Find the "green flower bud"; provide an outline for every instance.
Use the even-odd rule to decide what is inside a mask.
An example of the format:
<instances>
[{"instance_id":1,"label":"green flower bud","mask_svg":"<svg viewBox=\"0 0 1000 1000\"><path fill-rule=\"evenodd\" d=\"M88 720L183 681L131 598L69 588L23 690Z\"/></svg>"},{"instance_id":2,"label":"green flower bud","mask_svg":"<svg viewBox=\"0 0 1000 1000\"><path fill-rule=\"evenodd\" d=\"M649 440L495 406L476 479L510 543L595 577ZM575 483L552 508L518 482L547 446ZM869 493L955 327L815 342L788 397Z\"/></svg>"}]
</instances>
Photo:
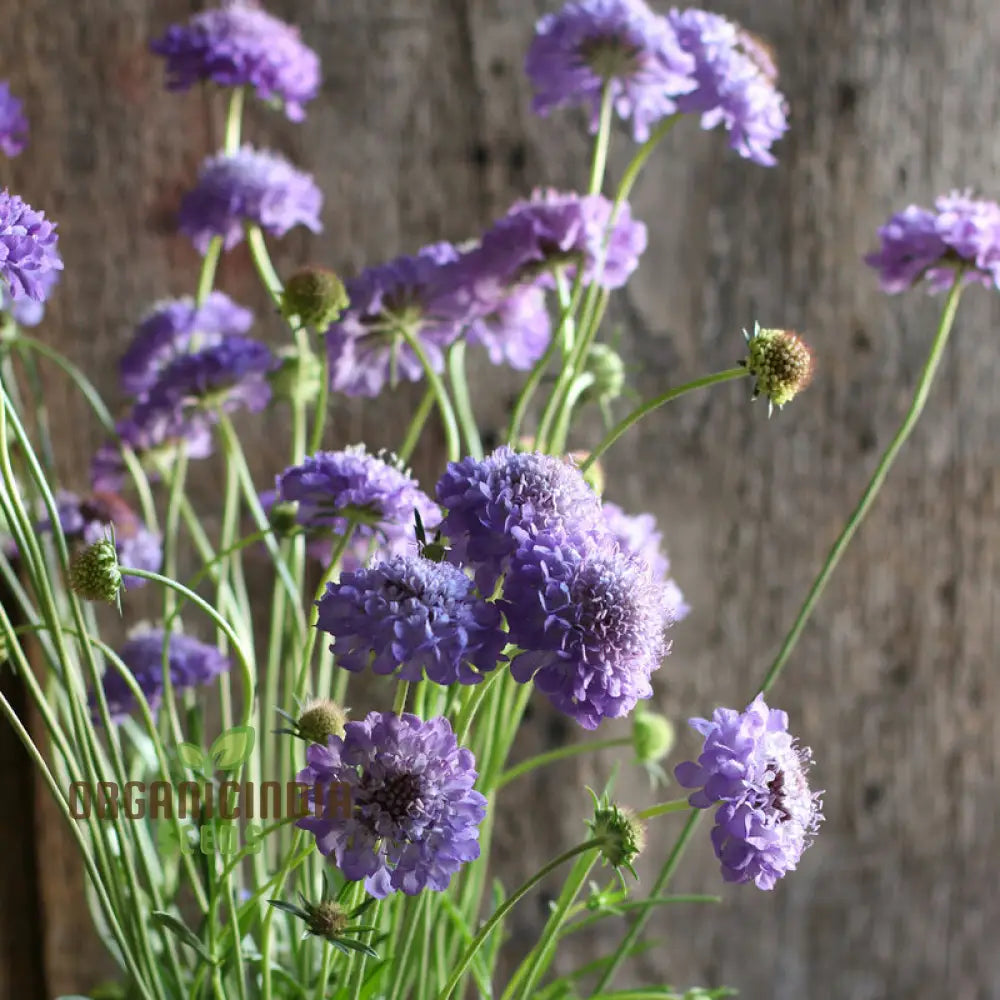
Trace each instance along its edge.
<instances>
[{"instance_id":1,"label":"green flower bud","mask_svg":"<svg viewBox=\"0 0 1000 1000\"><path fill-rule=\"evenodd\" d=\"M283 291L281 311L288 320L297 316L301 323L322 332L340 316L349 303L345 288L338 276L331 270L315 267L306 267L293 274L288 280Z\"/></svg>"},{"instance_id":2,"label":"green flower bud","mask_svg":"<svg viewBox=\"0 0 1000 1000\"><path fill-rule=\"evenodd\" d=\"M593 376L594 382L580 395L581 402L595 402L604 405L620 397L626 385L626 374L624 361L618 353L607 344L594 343L589 350L584 368L584 372Z\"/></svg>"},{"instance_id":3,"label":"green flower bud","mask_svg":"<svg viewBox=\"0 0 1000 1000\"><path fill-rule=\"evenodd\" d=\"M78 551L71 560L69 570L69 583L72 590L85 600L117 603L123 583L117 553L114 543L111 539L106 538Z\"/></svg>"},{"instance_id":4,"label":"green flower bud","mask_svg":"<svg viewBox=\"0 0 1000 1000\"><path fill-rule=\"evenodd\" d=\"M632 810L613 803L606 797L602 802L594 796L595 811L593 820L589 824L593 838L600 841L599 847L602 859L616 869L624 868L637 878L632 863L645 846L645 827Z\"/></svg>"},{"instance_id":5,"label":"green flower bud","mask_svg":"<svg viewBox=\"0 0 1000 1000\"><path fill-rule=\"evenodd\" d=\"M310 349L301 353L296 345L287 345L276 351L281 364L268 376L275 397L305 404L313 404L319 396L323 374L321 362Z\"/></svg>"},{"instance_id":6,"label":"green flower bud","mask_svg":"<svg viewBox=\"0 0 1000 1000\"><path fill-rule=\"evenodd\" d=\"M343 736L347 719L346 712L330 699L316 699L307 703L296 722L297 734L308 742L326 745L329 735Z\"/></svg>"},{"instance_id":7,"label":"green flower bud","mask_svg":"<svg viewBox=\"0 0 1000 1000\"><path fill-rule=\"evenodd\" d=\"M296 513L297 508L295 503L287 502L275 502L271 507L269 513L269 522L276 535L281 538L287 537L294 533L298 528Z\"/></svg>"},{"instance_id":8,"label":"green flower bud","mask_svg":"<svg viewBox=\"0 0 1000 1000\"><path fill-rule=\"evenodd\" d=\"M674 725L667 717L644 709L633 714L632 741L637 760L640 764L647 765L655 764L664 759L673 749L676 734Z\"/></svg>"},{"instance_id":9,"label":"green flower bud","mask_svg":"<svg viewBox=\"0 0 1000 1000\"><path fill-rule=\"evenodd\" d=\"M339 937L347 927L349 920L348 913L337 902L325 900L317 904L306 904L307 918L306 922L309 933L331 940Z\"/></svg>"},{"instance_id":10,"label":"green flower bud","mask_svg":"<svg viewBox=\"0 0 1000 1000\"><path fill-rule=\"evenodd\" d=\"M775 406L780 409L808 385L813 373L813 359L810 349L795 332L777 329L763 329L756 323L753 334L744 333L749 349L748 357L741 363L756 380L753 395L754 400L763 393L769 400L769 415Z\"/></svg>"}]
</instances>

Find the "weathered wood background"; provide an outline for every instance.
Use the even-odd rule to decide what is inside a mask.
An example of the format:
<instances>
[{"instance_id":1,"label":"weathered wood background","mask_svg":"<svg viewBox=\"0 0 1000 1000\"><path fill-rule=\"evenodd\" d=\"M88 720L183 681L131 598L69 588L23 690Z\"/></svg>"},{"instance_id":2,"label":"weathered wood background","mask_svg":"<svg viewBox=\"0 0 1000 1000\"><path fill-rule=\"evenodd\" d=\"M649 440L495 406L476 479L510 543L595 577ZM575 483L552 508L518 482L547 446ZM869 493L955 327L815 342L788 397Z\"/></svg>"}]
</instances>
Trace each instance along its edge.
<instances>
[{"instance_id":1,"label":"weathered wood background","mask_svg":"<svg viewBox=\"0 0 1000 1000\"><path fill-rule=\"evenodd\" d=\"M713 6L773 41L794 124L771 171L742 161L692 121L677 128L641 183L633 201L652 238L640 271L612 312L641 395L733 363L741 355L740 329L756 320L805 330L819 358L815 385L770 423L739 382L679 403L620 444L609 457L610 498L660 517L677 574L695 612L674 632L674 651L659 675L658 703L677 720L747 699L906 404L941 304L918 293L889 301L859 261L889 210L957 186L997 195L1000 160L1000 9L994 0L720 0ZM924 420L838 573L775 695L816 755L815 780L826 788L826 828L798 872L772 893L725 888L725 906L664 913L649 928L663 942L630 973L635 982L732 984L750 999L1000 998L1000 823L996 593L1000 574L1000 367L997 297L975 288L962 304L957 331ZM435 239L465 239L537 184L578 185L585 180L586 140L578 115L533 118L521 63L542 0L273 0L274 11L299 23L325 63L325 89L301 128L254 108L246 134L315 171L327 196L322 237L289 236L280 246L282 267L318 259L346 273ZM155 298L192 289L199 259L173 231L173 214L203 155L220 143L222 103L202 92L168 97L145 41L199 5L181 0L4 0L0 72L26 100L33 128L28 152L0 166L4 181L59 221L67 271L41 334L84 365L113 398L115 361L137 316ZM80 877L43 801L32 816L16 750L4 743L0 919L0 996L26 1000L87 989L106 969L86 928ZM571 768L521 785L502 838L506 877L512 881L579 834L586 805ZM54 381L51 397L68 484L80 484L99 433L80 402ZM337 440L393 444L414 396L404 390L372 407L340 406L334 422ZM486 425L499 427L513 381L480 364L476 396ZM243 251L221 269L222 287L268 314ZM702 842L675 885L682 890L715 891L720 885L709 849ZM531 940L544 911L531 900L518 912L512 948ZM664 819L652 831L649 862L662 859L678 824ZM281 462L268 433L259 450L262 478ZM546 726L551 714L538 711L538 741L583 735ZM611 167L619 175L630 145L619 132ZM642 775L627 786L637 804L649 802ZM429 447L416 464L430 478L438 458ZM581 942L590 956L616 939Z\"/></svg>"}]
</instances>

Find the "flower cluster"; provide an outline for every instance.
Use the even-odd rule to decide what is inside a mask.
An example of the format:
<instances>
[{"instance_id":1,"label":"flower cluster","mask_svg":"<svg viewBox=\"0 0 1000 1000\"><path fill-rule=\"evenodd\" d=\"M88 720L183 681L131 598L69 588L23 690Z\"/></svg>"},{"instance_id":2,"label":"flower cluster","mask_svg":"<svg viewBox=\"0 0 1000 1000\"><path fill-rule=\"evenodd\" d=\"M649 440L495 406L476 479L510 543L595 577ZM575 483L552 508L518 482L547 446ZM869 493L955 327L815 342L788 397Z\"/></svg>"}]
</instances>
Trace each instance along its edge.
<instances>
[{"instance_id":1,"label":"flower cluster","mask_svg":"<svg viewBox=\"0 0 1000 1000\"><path fill-rule=\"evenodd\" d=\"M0 80L0 151L9 157L14 157L23 151L27 142L28 122L22 111L22 102L11 93L10 86L6 81Z\"/></svg>"},{"instance_id":2,"label":"flower cluster","mask_svg":"<svg viewBox=\"0 0 1000 1000\"><path fill-rule=\"evenodd\" d=\"M865 256L866 263L878 272L882 289L889 294L901 293L924 278L932 292L944 291L953 285L960 267L966 282L978 282L989 287L1000 287L1000 205L993 201L973 199L968 193L954 192L936 199L934 211L913 205L894 215L878 232L881 243L879 250Z\"/></svg>"},{"instance_id":3,"label":"flower cluster","mask_svg":"<svg viewBox=\"0 0 1000 1000\"><path fill-rule=\"evenodd\" d=\"M35 210L19 197L3 189L0 193L0 288L13 304L26 300L44 302L55 280L54 273L63 269L63 263L57 248L58 238L54 224L46 220L44 213Z\"/></svg>"},{"instance_id":4,"label":"flower cluster","mask_svg":"<svg viewBox=\"0 0 1000 1000\"><path fill-rule=\"evenodd\" d=\"M769 708L760 694L744 711L716 708L711 721L699 718L689 720L692 727L705 738L698 762L685 762L675 769L676 778L683 787L697 790L690 796L690 804L698 808L716 808L712 842L726 881L741 883L752 881L761 889L772 889L777 880L794 868L822 822L821 793L810 791L807 776L811 755L809 749L799 746L787 731L788 720L785 712Z\"/></svg>"},{"instance_id":5,"label":"flower cluster","mask_svg":"<svg viewBox=\"0 0 1000 1000\"><path fill-rule=\"evenodd\" d=\"M472 788L477 776L472 752L459 746L448 721L442 717L424 721L411 714L396 715L371 712L364 720L346 723L344 737L331 736L325 746L311 745L306 752L307 766L296 778L312 788L313 798L325 786L345 783L350 787L352 808L347 819L330 814L299 819L297 825L314 834L320 852L333 858L348 880L362 880L370 894L380 899L397 890L413 896L426 888L443 891L461 865L479 856L478 827L486 812L486 799Z\"/></svg>"},{"instance_id":6,"label":"flower cluster","mask_svg":"<svg viewBox=\"0 0 1000 1000\"><path fill-rule=\"evenodd\" d=\"M162 629L146 629L131 636L118 652L118 656L131 673L154 714L160 705L164 689L164 649L166 645L166 661L171 685L176 693L208 684L214 678L230 669L229 660L214 647L188 636L177 633L166 635ZM136 700L130 686L117 669L111 668L105 673L102 683L111 718L117 721L123 719L135 708ZM96 697L91 694L91 709L97 714Z\"/></svg>"},{"instance_id":7,"label":"flower cluster","mask_svg":"<svg viewBox=\"0 0 1000 1000\"><path fill-rule=\"evenodd\" d=\"M542 115L561 105L580 104L590 112L592 130L597 130L604 93L620 118L631 121L634 139L645 142L655 124L677 113L699 115L703 128L725 127L731 147L742 156L766 166L776 162L769 148L787 131L787 103L775 86L777 72L772 58L764 46L737 25L716 14L692 9L657 16L642 0L572 0L561 11L541 18L525 66L535 91L534 109Z\"/></svg>"}]
</instances>

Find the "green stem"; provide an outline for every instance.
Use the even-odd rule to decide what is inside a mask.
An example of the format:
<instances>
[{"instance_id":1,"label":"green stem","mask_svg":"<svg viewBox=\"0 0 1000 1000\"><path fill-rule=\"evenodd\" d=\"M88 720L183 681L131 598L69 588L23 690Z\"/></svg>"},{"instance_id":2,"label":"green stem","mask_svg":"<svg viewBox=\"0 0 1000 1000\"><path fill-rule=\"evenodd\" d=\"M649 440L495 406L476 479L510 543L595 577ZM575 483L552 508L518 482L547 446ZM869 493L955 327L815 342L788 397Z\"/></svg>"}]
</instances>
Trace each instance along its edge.
<instances>
[{"instance_id":1,"label":"green stem","mask_svg":"<svg viewBox=\"0 0 1000 1000\"><path fill-rule=\"evenodd\" d=\"M321 377L315 410L313 425L309 441L309 453L313 454L321 449L325 430L329 400L330 358L325 341L325 336L319 335L319 348L321 363Z\"/></svg>"},{"instance_id":2,"label":"green stem","mask_svg":"<svg viewBox=\"0 0 1000 1000\"><path fill-rule=\"evenodd\" d=\"M585 753L596 752L602 750L631 745L632 739L623 737L571 744L526 759L502 773L495 786L497 791L513 780L539 767Z\"/></svg>"},{"instance_id":3,"label":"green stem","mask_svg":"<svg viewBox=\"0 0 1000 1000\"><path fill-rule=\"evenodd\" d=\"M456 413L470 456L478 460L483 457L483 450L472 405L465 368L466 341L460 339L450 348L447 358L448 373L453 393Z\"/></svg>"},{"instance_id":4,"label":"green stem","mask_svg":"<svg viewBox=\"0 0 1000 1000\"><path fill-rule=\"evenodd\" d=\"M428 388L413 414L403 442L396 455L404 462L409 461L417 445L423 428L434 406L435 396L433 389Z\"/></svg>"},{"instance_id":5,"label":"green stem","mask_svg":"<svg viewBox=\"0 0 1000 1000\"><path fill-rule=\"evenodd\" d=\"M418 337L408 330L400 329L400 335L420 362L438 406L444 428L446 443L446 452L449 461L458 461L461 456L461 445L457 421L451 400L442 379L434 369Z\"/></svg>"},{"instance_id":6,"label":"green stem","mask_svg":"<svg viewBox=\"0 0 1000 1000\"><path fill-rule=\"evenodd\" d=\"M448 1000L460 982L466 970L480 948L502 921L506 915L519 901L548 875L567 861L588 851L596 851L602 842L598 839L591 839L565 852L549 863L529 879L501 904L486 922L458 961L442 991L438 995L438 1000Z\"/></svg>"},{"instance_id":7,"label":"green stem","mask_svg":"<svg viewBox=\"0 0 1000 1000\"><path fill-rule=\"evenodd\" d=\"M651 888L650 897L660 896L674 874L688 844L692 838L701 817L701 810L692 808L686 823ZM593 992L598 994L610 983L618 969L644 928L653 910L649 908L642 911L631 926L606 966Z\"/></svg>"},{"instance_id":8,"label":"green stem","mask_svg":"<svg viewBox=\"0 0 1000 1000\"><path fill-rule=\"evenodd\" d=\"M691 807L687 798L677 799L658 804L636 813L636 817L641 820L646 820L660 816L684 811Z\"/></svg>"},{"instance_id":9,"label":"green stem","mask_svg":"<svg viewBox=\"0 0 1000 1000\"><path fill-rule=\"evenodd\" d=\"M775 682L788 660L830 578L858 528L872 505L902 447L915 427L927 401L930 388L944 352L954 321L962 290L963 271L959 270L946 300L935 336L908 409L901 424L882 456L860 500L831 549L778 653L758 689L761 694L766 693Z\"/></svg>"},{"instance_id":10,"label":"green stem","mask_svg":"<svg viewBox=\"0 0 1000 1000\"><path fill-rule=\"evenodd\" d=\"M748 376L747 368L737 367L697 379L678 387L673 388L641 405L634 410L613 428L580 466L581 472L586 472L600 456L604 454L620 437L647 415L667 403L689 392L723 382Z\"/></svg>"},{"instance_id":11,"label":"green stem","mask_svg":"<svg viewBox=\"0 0 1000 1000\"><path fill-rule=\"evenodd\" d=\"M612 119L614 107L614 98L611 81L607 81L603 87L598 130L593 153L588 191L590 195L598 194L602 189L610 144Z\"/></svg>"}]
</instances>

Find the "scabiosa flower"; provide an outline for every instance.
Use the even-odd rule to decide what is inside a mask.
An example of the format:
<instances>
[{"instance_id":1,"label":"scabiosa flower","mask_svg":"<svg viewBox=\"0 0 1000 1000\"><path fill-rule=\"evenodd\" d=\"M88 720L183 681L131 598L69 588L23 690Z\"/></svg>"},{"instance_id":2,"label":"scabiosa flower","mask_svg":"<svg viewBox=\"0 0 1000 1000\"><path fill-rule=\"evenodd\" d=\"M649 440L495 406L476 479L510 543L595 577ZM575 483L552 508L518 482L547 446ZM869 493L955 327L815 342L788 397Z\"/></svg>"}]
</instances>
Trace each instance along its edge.
<instances>
[{"instance_id":1,"label":"scabiosa flower","mask_svg":"<svg viewBox=\"0 0 1000 1000\"><path fill-rule=\"evenodd\" d=\"M284 471L275 480L278 501L297 504L296 521L310 532L344 534L350 521L355 522L355 537L393 542L402 537L410 538L417 511L424 525L431 528L440 522L440 511L409 474L391 460L367 453L362 444L337 451L318 452Z\"/></svg>"},{"instance_id":2,"label":"scabiosa flower","mask_svg":"<svg viewBox=\"0 0 1000 1000\"><path fill-rule=\"evenodd\" d=\"M663 549L663 538L653 514L628 515L620 506L604 501L602 508L604 522L622 549L644 561L649 568L654 581L664 588L666 601L671 610L672 621L680 621L688 615L690 610L677 583L670 576L670 562Z\"/></svg>"},{"instance_id":3,"label":"scabiosa flower","mask_svg":"<svg viewBox=\"0 0 1000 1000\"><path fill-rule=\"evenodd\" d=\"M367 269L345 285L350 306L327 331L325 340L330 361L330 388L350 396L376 397L387 384L401 378L416 382L424 376L424 368L402 333L418 340L433 370L443 370L442 350L458 338L471 317L468 297L463 292L464 269L454 266L461 256L452 244L441 242L424 247L414 256L401 256L385 264Z\"/></svg>"},{"instance_id":4,"label":"scabiosa flower","mask_svg":"<svg viewBox=\"0 0 1000 1000\"><path fill-rule=\"evenodd\" d=\"M262 100L281 104L289 120L300 121L305 117L303 105L316 96L320 82L320 64L316 53L302 43L297 29L268 14L252 2L236 0L221 7L197 13L187 24L171 26L162 37L153 41L150 46L153 52L166 58L167 89L182 91L203 80L210 80L223 86L251 86Z\"/></svg>"},{"instance_id":5,"label":"scabiosa flower","mask_svg":"<svg viewBox=\"0 0 1000 1000\"><path fill-rule=\"evenodd\" d=\"M297 775L297 781L320 789L344 782L350 787L351 812L348 818L332 815L303 817L296 824L314 834L320 853L332 857L348 881L364 880L368 893L380 899L397 890L413 896L426 888L443 892L460 866L479 857L478 827L486 812L486 799L472 788L477 776L472 752L459 746L448 721L442 717L424 721L411 714L398 715L372 712L362 721L347 722L344 737L332 736L326 746L312 745L306 751L307 767Z\"/></svg>"},{"instance_id":6,"label":"scabiosa flower","mask_svg":"<svg viewBox=\"0 0 1000 1000\"><path fill-rule=\"evenodd\" d=\"M163 650L165 638L167 642L167 658L170 681L176 692L203 686L230 669L230 662L219 650L192 637L172 632L167 640L163 629L151 629L140 630L131 636L117 653L132 673L154 713L159 708L163 692ZM102 682L111 718L115 721L123 720L135 707L135 697L117 670L110 668L104 675ZM91 709L97 716L95 696L91 694Z\"/></svg>"},{"instance_id":7,"label":"scabiosa flower","mask_svg":"<svg viewBox=\"0 0 1000 1000\"><path fill-rule=\"evenodd\" d=\"M954 283L956 266L966 267L965 281L977 281L987 286L1000 287L1000 207L996 202L972 199L967 193L953 192L936 200L934 211L913 205L894 215L878 231L881 245L879 250L865 256L865 262L879 272L881 288L888 294L896 294L909 288L922 278L926 280L931 292L945 291Z\"/></svg>"},{"instance_id":8,"label":"scabiosa flower","mask_svg":"<svg viewBox=\"0 0 1000 1000\"><path fill-rule=\"evenodd\" d=\"M0 280L0 312L9 312L14 321L22 327L33 327L38 325L44 317L46 303L53 288L58 282L60 277L60 272L56 270L50 270L41 273L38 279L42 289L42 301L38 301L25 297L13 300L6 286Z\"/></svg>"},{"instance_id":9,"label":"scabiosa flower","mask_svg":"<svg viewBox=\"0 0 1000 1000\"><path fill-rule=\"evenodd\" d=\"M485 347L492 363L498 365L505 363L517 370L529 370L542 356L549 345L551 337L551 321L546 305L544 291L538 286L517 286L501 299L493 310L470 324L466 336L467 342Z\"/></svg>"},{"instance_id":10,"label":"scabiosa flower","mask_svg":"<svg viewBox=\"0 0 1000 1000\"><path fill-rule=\"evenodd\" d=\"M741 363L755 379L752 400L763 394L769 401L769 417L775 407L782 408L810 383L813 373L813 360L811 351L799 335L789 330L761 328L756 322L753 334L743 331L748 347L748 357Z\"/></svg>"},{"instance_id":11,"label":"scabiosa flower","mask_svg":"<svg viewBox=\"0 0 1000 1000\"><path fill-rule=\"evenodd\" d=\"M516 551L505 579L502 605L510 627L510 641L527 651L514 658L510 670L517 682L533 682L557 709L571 716L585 728L594 729L604 718L626 716L639 700L652 696L650 677L669 650L663 633L673 619L662 586L656 584L646 563L622 550L605 531L573 529L565 533L542 534Z\"/></svg>"},{"instance_id":12,"label":"scabiosa flower","mask_svg":"<svg viewBox=\"0 0 1000 1000\"><path fill-rule=\"evenodd\" d=\"M519 453L504 445L482 460L470 458L450 464L436 486L437 500L447 511L440 528L451 543L450 558L456 563L473 567L480 592L485 596L490 595L518 545L541 531L560 528L567 523L584 525L596 523L600 515L600 501L575 467L565 460L535 452Z\"/></svg>"},{"instance_id":13,"label":"scabiosa flower","mask_svg":"<svg viewBox=\"0 0 1000 1000\"><path fill-rule=\"evenodd\" d=\"M196 187L183 198L179 214L179 231L190 237L196 249L204 255L213 237L221 237L227 251L243 240L244 223L254 224L276 236L282 236L299 224L317 233L323 229L319 217L323 196L311 177L293 167L286 159L275 153L245 146L234 154L220 153L206 160L200 171Z\"/></svg>"},{"instance_id":14,"label":"scabiosa flower","mask_svg":"<svg viewBox=\"0 0 1000 1000\"><path fill-rule=\"evenodd\" d=\"M195 352L178 354L162 371L146 398L150 405L183 412L192 409L213 418L218 411L229 412L244 407L255 413L264 409L271 398L271 389L267 376L278 365L278 360L266 345L241 335L234 334L219 337L216 342Z\"/></svg>"},{"instance_id":15,"label":"scabiosa flower","mask_svg":"<svg viewBox=\"0 0 1000 1000\"><path fill-rule=\"evenodd\" d=\"M592 132L598 127L603 89L609 84L616 112L623 120L631 120L634 139L643 143L649 136L650 126L676 110L674 98L696 86L691 77L695 60L681 49L670 26L641 0L583 0L568 3L561 11L545 16L536 24L536 33L526 59L526 70L535 91L533 110L542 115L565 104L581 104L590 111Z\"/></svg>"},{"instance_id":16,"label":"scabiosa flower","mask_svg":"<svg viewBox=\"0 0 1000 1000\"><path fill-rule=\"evenodd\" d=\"M211 425L207 414L180 410L170 402L146 397L137 402L127 417L116 424L116 434L122 443L108 442L99 447L91 463L91 484L95 490L115 492L121 490L127 476L122 444L132 450L149 478L154 481L161 479L163 467L169 467L180 454L191 460L208 457L212 452Z\"/></svg>"},{"instance_id":17,"label":"scabiosa flower","mask_svg":"<svg viewBox=\"0 0 1000 1000\"><path fill-rule=\"evenodd\" d=\"M769 890L787 871L794 870L804 849L810 845L821 821L821 793L810 791L807 776L812 753L799 745L787 731L787 714L768 707L761 694L742 712L724 708L716 708L711 721L700 718L690 719L691 726L705 738L698 761L681 763L674 771L681 786L696 790L689 798L691 806L705 809L717 806L712 841L726 881L741 883L754 881L758 888Z\"/></svg>"},{"instance_id":18,"label":"scabiosa flower","mask_svg":"<svg viewBox=\"0 0 1000 1000\"><path fill-rule=\"evenodd\" d=\"M564 265L573 273L577 264L583 262L585 283L598 282L603 288L614 289L623 286L636 268L647 243L647 230L644 224L633 219L627 202L620 206L609 239L607 233L613 209L612 202L600 195L582 195L540 189L527 201L517 202L482 238L482 252L494 259L494 268L504 276L509 285L535 278L546 288L555 285L550 270Z\"/></svg>"},{"instance_id":19,"label":"scabiosa flower","mask_svg":"<svg viewBox=\"0 0 1000 1000\"><path fill-rule=\"evenodd\" d=\"M109 533L109 526L113 526L115 545L122 566L156 572L162 564L162 543L159 535L149 530L132 509L122 498L111 492L95 492L84 498L65 491L56 497L60 526L70 545L76 547L91 546L105 539ZM147 583L144 579L125 575L126 586L136 587ZM44 520L39 526L40 530L50 530L51 523Z\"/></svg>"},{"instance_id":20,"label":"scabiosa flower","mask_svg":"<svg viewBox=\"0 0 1000 1000\"><path fill-rule=\"evenodd\" d=\"M23 113L21 100L13 96L8 82L0 80L0 150L9 157L14 157L22 152L27 142L28 122Z\"/></svg>"},{"instance_id":21,"label":"scabiosa flower","mask_svg":"<svg viewBox=\"0 0 1000 1000\"><path fill-rule=\"evenodd\" d=\"M458 567L417 556L396 556L366 569L342 573L338 582L331 583L318 603L317 628L335 637L331 648L339 666L357 673L370 666L375 674L394 674L404 681L420 681L424 678L446 686L454 683L475 684L498 665L506 639L499 610L476 595L472 582Z\"/></svg>"},{"instance_id":22,"label":"scabiosa flower","mask_svg":"<svg viewBox=\"0 0 1000 1000\"><path fill-rule=\"evenodd\" d=\"M775 86L776 70L773 60L762 44L738 26L719 15L696 9L680 11L674 9L667 16L683 50L693 56L695 89L676 98L680 112L700 114L702 128L711 129L721 124L729 135L729 145L742 156L765 166L775 165L776 160L770 151L771 147L787 130L787 102Z\"/></svg>"},{"instance_id":23,"label":"scabiosa flower","mask_svg":"<svg viewBox=\"0 0 1000 1000\"><path fill-rule=\"evenodd\" d=\"M54 224L45 219L44 212L35 211L18 196L3 190L0 194L0 287L4 287L11 302L16 303L24 299L43 302L54 284L48 273L63 269L63 263L57 248L58 238Z\"/></svg>"},{"instance_id":24,"label":"scabiosa flower","mask_svg":"<svg viewBox=\"0 0 1000 1000\"><path fill-rule=\"evenodd\" d=\"M126 392L138 396L150 390L165 367L180 354L218 344L225 336L245 334L253 324L253 312L239 306L224 293L213 290L199 306L191 296L165 300L154 305L141 321L135 331L132 342L120 362L121 382Z\"/></svg>"}]
</instances>

